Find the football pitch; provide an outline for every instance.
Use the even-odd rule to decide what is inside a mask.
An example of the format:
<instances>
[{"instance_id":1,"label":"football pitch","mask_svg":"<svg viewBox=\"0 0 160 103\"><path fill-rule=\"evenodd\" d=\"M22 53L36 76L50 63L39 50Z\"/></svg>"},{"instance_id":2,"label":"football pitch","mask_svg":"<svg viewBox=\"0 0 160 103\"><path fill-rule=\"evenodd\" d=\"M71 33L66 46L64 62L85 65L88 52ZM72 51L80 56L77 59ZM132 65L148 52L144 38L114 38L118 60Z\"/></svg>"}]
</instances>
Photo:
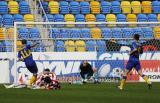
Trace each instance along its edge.
<instances>
[{"instance_id":1,"label":"football pitch","mask_svg":"<svg viewBox=\"0 0 160 103\"><path fill-rule=\"evenodd\" d=\"M160 103L160 83L153 83L153 88L150 90L148 90L147 85L143 83L130 83L126 85L126 89L122 91L118 90L116 87L117 84L111 83L104 83L102 84L94 84L76 85L62 84L62 89L58 91L53 90L47 91L49 90L31 90L26 88L24 89L6 89L2 86L4 85L0 85L0 103Z\"/></svg>"}]
</instances>

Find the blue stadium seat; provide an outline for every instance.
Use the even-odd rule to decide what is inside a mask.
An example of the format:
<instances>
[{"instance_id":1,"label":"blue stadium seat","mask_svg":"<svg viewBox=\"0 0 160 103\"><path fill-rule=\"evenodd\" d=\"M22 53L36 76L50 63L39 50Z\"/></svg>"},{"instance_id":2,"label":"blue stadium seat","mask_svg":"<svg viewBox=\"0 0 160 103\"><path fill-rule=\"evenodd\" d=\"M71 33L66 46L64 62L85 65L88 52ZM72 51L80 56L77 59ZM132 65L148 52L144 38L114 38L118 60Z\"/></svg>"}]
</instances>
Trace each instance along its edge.
<instances>
[{"instance_id":1,"label":"blue stadium seat","mask_svg":"<svg viewBox=\"0 0 160 103\"><path fill-rule=\"evenodd\" d=\"M70 38L70 36L69 29L65 28L61 28L60 30L60 34L62 37L63 38Z\"/></svg>"},{"instance_id":2,"label":"blue stadium seat","mask_svg":"<svg viewBox=\"0 0 160 103\"><path fill-rule=\"evenodd\" d=\"M19 9L21 14L30 14L30 9L29 4L25 1L21 1L19 4Z\"/></svg>"},{"instance_id":3,"label":"blue stadium seat","mask_svg":"<svg viewBox=\"0 0 160 103\"><path fill-rule=\"evenodd\" d=\"M101 4L101 13L106 14L110 13L111 11L111 3L106 1L102 1Z\"/></svg>"},{"instance_id":4,"label":"blue stadium seat","mask_svg":"<svg viewBox=\"0 0 160 103\"><path fill-rule=\"evenodd\" d=\"M144 14L138 14L137 17L138 22L147 22L148 20L147 16Z\"/></svg>"},{"instance_id":5,"label":"blue stadium seat","mask_svg":"<svg viewBox=\"0 0 160 103\"><path fill-rule=\"evenodd\" d=\"M0 16L0 27L2 27L3 19L1 15Z\"/></svg>"},{"instance_id":6,"label":"blue stadium seat","mask_svg":"<svg viewBox=\"0 0 160 103\"><path fill-rule=\"evenodd\" d=\"M122 31L124 39L125 38L132 38L133 34L134 33L132 28L123 28L121 29Z\"/></svg>"},{"instance_id":7,"label":"blue stadium seat","mask_svg":"<svg viewBox=\"0 0 160 103\"><path fill-rule=\"evenodd\" d=\"M151 22L158 22L157 17L157 15L155 14L148 14L148 21Z\"/></svg>"},{"instance_id":8,"label":"blue stadium seat","mask_svg":"<svg viewBox=\"0 0 160 103\"><path fill-rule=\"evenodd\" d=\"M126 22L126 16L123 14L117 14L117 22Z\"/></svg>"},{"instance_id":9,"label":"blue stadium seat","mask_svg":"<svg viewBox=\"0 0 160 103\"><path fill-rule=\"evenodd\" d=\"M79 2L75 1L71 1L73 2L70 2L70 8L71 14L79 14L80 12L80 7Z\"/></svg>"},{"instance_id":10,"label":"blue stadium seat","mask_svg":"<svg viewBox=\"0 0 160 103\"><path fill-rule=\"evenodd\" d=\"M66 1L61 1L59 2L60 8L60 13L63 14L69 14L69 3Z\"/></svg>"},{"instance_id":11,"label":"blue stadium seat","mask_svg":"<svg viewBox=\"0 0 160 103\"><path fill-rule=\"evenodd\" d=\"M64 52L65 50L64 46L64 42L62 41L56 41L54 45L54 47L55 51L60 52Z\"/></svg>"},{"instance_id":12,"label":"blue stadium seat","mask_svg":"<svg viewBox=\"0 0 160 103\"><path fill-rule=\"evenodd\" d=\"M18 31L18 36L20 39L24 39L29 38L29 30L26 28L20 28Z\"/></svg>"},{"instance_id":13,"label":"blue stadium seat","mask_svg":"<svg viewBox=\"0 0 160 103\"><path fill-rule=\"evenodd\" d=\"M81 37L80 34L81 34L80 29L76 29L75 28L71 29L71 30L70 34L71 38L80 38Z\"/></svg>"},{"instance_id":14,"label":"blue stadium seat","mask_svg":"<svg viewBox=\"0 0 160 103\"><path fill-rule=\"evenodd\" d=\"M45 12L47 15L49 13L48 2L42 2L42 5Z\"/></svg>"},{"instance_id":15,"label":"blue stadium seat","mask_svg":"<svg viewBox=\"0 0 160 103\"><path fill-rule=\"evenodd\" d=\"M148 17L144 14L138 14L137 17L137 21L140 22L148 22ZM147 26L147 24L138 24L138 25L144 27L142 26Z\"/></svg>"},{"instance_id":16,"label":"blue stadium seat","mask_svg":"<svg viewBox=\"0 0 160 103\"><path fill-rule=\"evenodd\" d=\"M102 36L104 38L111 38L112 36L111 37L112 33L111 35L111 29L107 28L101 28Z\"/></svg>"},{"instance_id":17,"label":"blue stadium seat","mask_svg":"<svg viewBox=\"0 0 160 103\"><path fill-rule=\"evenodd\" d=\"M91 38L90 31L90 29L88 28L82 28L81 31L81 37L84 38Z\"/></svg>"},{"instance_id":18,"label":"blue stadium seat","mask_svg":"<svg viewBox=\"0 0 160 103\"><path fill-rule=\"evenodd\" d=\"M52 28L49 32L49 37L52 38L62 38L62 36L60 32L60 29L58 28Z\"/></svg>"},{"instance_id":19,"label":"blue stadium seat","mask_svg":"<svg viewBox=\"0 0 160 103\"><path fill-rule=\"evenodd\" d=\"M12 52L12 49L13 45L11 41L4 41L3 44L5 46L4 51L7 52Z\"/></svg>"},{"instance_id":20,"label":"blue stadium seat","mask_svg":"<svg viewBox=\"0 0 160 103\"><path fill-rule=\"evenodd\" d=\"M144 34L141 28L137 27L138 28L133 28L133 34L138 34L142 36L140 37L143 37L143 33Z\"/></svg>"},{"instance_id":21,"label":"blue stadium seat","mask_svg":"<svg viewBox=\"0 0 160 103\"><path fill-rule=\"evenodd\" d=\"M41 38L40 37L40 33L38 28L30 28L29 30L30 34L30 38L35 39Z\"/></svg>"},{"instance_id":22,"label":"blue stadium seat","mask_svg":"<svg viewBox=\"0 0 160 103\"><path fill-rule=\"evenodd\" d=\"M0 45L0 52L4 52L4 44L1 40Z\"/></svg>"},{"instance_id":23,"label":"blue stadium seat","mask_svg":"<svg viewBox=\"0 0 160 103\"><path fill-rule=\"evenodd\" d=\"M89 40L91 41L86 41L86 50L89 51L96 51L96 43L97 42L93 41Z\"/></svg>"},{"instance_id":24,"label":"blue stadium seat","mask_svg":"<svg viewBox=\"0 0 160 103\"><path fill-rule=\"evenodd\" d=\"M160 1L152 1L152 7L153 13L160 13Z\"/></svg>"},{"instance_id":25,"label":"blue stadium seat","mask_svg":"<svg viewBox=\"0 0 160 103\"><path fill-rule=\"evenodd\" d=\"M22 15L20 14L16 14L12 17L14 18L14 22L23 22L24 20Z\"/></svg>"},{"instance_id":26,"label":"blue stadium seat","mask_svg":"<svg viewBox=\"0 0 160 103\"><path fill-rule=\"evenodd\" d=\"M152 28L146 27L147 28L142 28L143 33L144 31L143 37L146 38L153 38L153 33Z\"/></svg>"},{"instance_id":27,"label":"blue stadium seat","mask_svg":"<svg viewBox=\"0 0 160 103\"><path fill-rule=\"evenodd\" d=\"M106 52L106 45L105 41L101 40L99 40L96 42L97 46L97 51L100 52Z\"/></svg>"},{"instance_id":28,"label":"blue stadium seat","mask_svg":"<svg viewBox=\"0 0 160 103\"><path fill-rule=\"evenodd\" d=\"M80 3L81 14L89 14L90 12L90 6L89 2L83 1L81 2Z\"/></svg>"},{"instance_id":29,"label":"blue stadium seat","mask_svg":"<svg viewBox=\"0 0 160 103\"><path fill-rule=\"evenodd\" d=\"M64 22L64 16L61 14L57 14L55 15L54 16L54 21L57 22ZM54 26L58 27L63 27L65 25L63 24L59 24Z\"/></svg>"},{"instance_id":30,"label":"blue stadium seat","mask_svg":"<svg viewBox=\"0 0 160 103\"><path fill-rule=\"evenodd\" d=\"M96 17L96 21L99 22L105 22L106 20L105 15L103 14L97 14ZM107 25L105 24L98 24L97 26L101 27L105 27Z\"/></svg>"},{"instance_id":31,"label":"blue stadium seat","mask_svg":"<svg viewBox=\"0 0 160 103\"><path fill-rule=\"evenodd\" d=\"M112 31L112 37L115 38L122 38L122 32L120 28L113 28Z\"/></svg>"},{"instance_id":32,"label":"blue stadium seat","mask_svg":"<svg viewBox=\"0 0 160 103\"><path fill-rule=\"evenodd\" d=\"M75 17L76 22L85 22L85 16L82 14L76 14ZM85 27L85 24L77 24L76 27Z\"/></svg>"},{"instance_id":33,"label":"blue stadium seat","mask_svg":"<svg viewBox=\"0 0 160 103\"><path fill-rule=\"evenodd\" d=\"M6 1L0 1L0 15L3 14L8 14L8 5Z\"/></svg>"},{"instance_id":34,"label":"blue stadium seat","mask_svg":"<svg viewBox=\"0 0 160 103\"><path fill-rule=\"evenodd\" d=\"M112 13L121 13L121 11L120 2L116 1L114 1L110 4L112 5Z\"/></svg>"},{"instance_id":35,"label":"blue stadium seat","mask_svg":"<svg viewBox=\"0 0 160 103\"><path fill-rule=\"evenodd\" d=\"M48 20L49 22L54 22L54 16L52 14L46 14L46 16L44 14L43 18L45 22ZM46 17L47 16L47 17Z\"/></svg>"},{"instance_id":36,"label":"blue stadium seat","mask_svg":"<svg viewBox=\"0 0 160 103\"><path fill-rule=\"evenodd\" d=\"M4 16L3 14L3 24L6 28L7 27L13 26L13 16L9 14L5 14Z\"/></svg>"}]
</instances>

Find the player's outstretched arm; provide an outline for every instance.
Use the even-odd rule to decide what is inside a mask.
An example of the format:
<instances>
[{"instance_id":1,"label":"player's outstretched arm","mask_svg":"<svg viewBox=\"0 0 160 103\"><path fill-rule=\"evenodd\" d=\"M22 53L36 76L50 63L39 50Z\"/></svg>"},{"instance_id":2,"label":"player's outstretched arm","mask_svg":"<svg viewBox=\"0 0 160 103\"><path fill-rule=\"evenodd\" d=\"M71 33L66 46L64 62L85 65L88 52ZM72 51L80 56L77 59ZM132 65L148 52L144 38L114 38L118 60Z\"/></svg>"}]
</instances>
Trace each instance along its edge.
<instances>
[{"instance_id":1,"label":"player's outstretched arm","mask_svg":"<svg viewBox=\"0 0 160 103\"><path fill-rule=\"evenodd\" d=\"M33 48L41 43L33 43L35 44L31 45L31 48Z\"/></svg>"}]
</instances>

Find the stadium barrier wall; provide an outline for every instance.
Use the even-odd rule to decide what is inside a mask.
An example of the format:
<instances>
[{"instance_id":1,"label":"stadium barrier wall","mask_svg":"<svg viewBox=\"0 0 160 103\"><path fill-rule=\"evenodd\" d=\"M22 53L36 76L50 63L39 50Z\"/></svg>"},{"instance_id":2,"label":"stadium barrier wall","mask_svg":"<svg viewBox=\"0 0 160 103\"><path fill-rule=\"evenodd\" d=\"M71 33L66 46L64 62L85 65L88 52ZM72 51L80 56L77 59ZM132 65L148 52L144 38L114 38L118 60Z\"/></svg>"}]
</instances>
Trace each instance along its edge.
<instances>
[{"instance_id":1,"label":"stadium barrier wall","mask_svg":"<svg viewBox=\"0 0 160 103\"><path fill-rule=\"evenodd\" d=\"M88 60L95 69L96 67L98 75L99 76L101 81L105 82L109 81L110 82L114 82L118 80L121 76L126 64L129 57L128 53L124 52L114 52L104 53L100 54L96 52L45 52L33 52L33 56L39 70L39 72L42 72L44 68L49 68L49 69L57 74L58 80L62 82L66 82L74 80L80 80L79 70L79 66L82 61L84 60ZM18 68L14 69L14 61L13 63L14 58L14 54L12 53L0 53L2 59L4 58L8 58L8 60L3 61L0 61L0 72L0 83L12 83L18 80L15 80L19 74L24 74L28 80L31 76L31 73L28 71L23 62L17 62L17 67ZM160 82L160 52L144 52L140 57L142 69L143 73L147 75L153 82ZM144 82L137 74L137 73L134 69L132 73L133 74L129 74L127 80L128 78L128 81L140 82Z\"/></svg>"}]
</instances>

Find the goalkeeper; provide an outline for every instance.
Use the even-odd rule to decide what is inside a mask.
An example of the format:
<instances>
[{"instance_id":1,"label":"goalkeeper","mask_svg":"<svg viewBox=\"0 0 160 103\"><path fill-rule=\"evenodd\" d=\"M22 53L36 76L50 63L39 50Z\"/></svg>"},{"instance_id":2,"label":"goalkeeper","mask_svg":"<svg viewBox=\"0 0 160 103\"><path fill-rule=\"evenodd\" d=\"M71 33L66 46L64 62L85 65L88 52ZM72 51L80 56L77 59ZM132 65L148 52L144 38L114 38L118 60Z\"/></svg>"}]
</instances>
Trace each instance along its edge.
<instances>
[{"instance_id":1,"label":"goalkeeper","mask_svg":"<svg viewBox=\"0 0 160 103\"><path fill-rule=\"evenodd\" d=\"M133 68L135 68L138 73L145 81L148 85L149 89L151 89L152 85L151 81L150 81L146 75L142 74L141 66L140 63L139 59L139 55L143 53L143 49L141 45L139 40L140 36L141 35L135 34L134 37L134 41L132 43L130 55L129 60L126 66L126 68L123 75L122 79L120 83L120 86L117 87L121 90L124 89L124 85L126 81L127 75L132 69Z\"/></svg>"},{"instance_id":2,"label":"goalkeeper","mask_svg":"<svg viewBox=\"0 0 160 103\"><path fill-rule=\"evenodd\" d=\"M95 84L98 83L99 83L96 69L93 69L91 65L85 60L85 62L84 60L80 66L80 73L82 80L83 84L84 83L88 82L86 81L89 80L93 79Z\"/></svg>"},{"instance_id":3,"label":"goalkeeper","mask_svg":"<svg viewBox=\"0 0 160 103\"><path fill-rule=\"evenodd\" d=\"M32 45L27 45L27 41L25 40L20 41L22 42L22 47L20 51L18 53L18 57L19 61L21 61L25 62L26 67L32 74L33 72L33 75L29 82L29 86L30 86L35 83L38 70L37 66L34 60L33 59L32 53L31 52L31 48L35 47L37 44L40 44L38 43L36 43Z\"/></svg>"}]
</instances>

